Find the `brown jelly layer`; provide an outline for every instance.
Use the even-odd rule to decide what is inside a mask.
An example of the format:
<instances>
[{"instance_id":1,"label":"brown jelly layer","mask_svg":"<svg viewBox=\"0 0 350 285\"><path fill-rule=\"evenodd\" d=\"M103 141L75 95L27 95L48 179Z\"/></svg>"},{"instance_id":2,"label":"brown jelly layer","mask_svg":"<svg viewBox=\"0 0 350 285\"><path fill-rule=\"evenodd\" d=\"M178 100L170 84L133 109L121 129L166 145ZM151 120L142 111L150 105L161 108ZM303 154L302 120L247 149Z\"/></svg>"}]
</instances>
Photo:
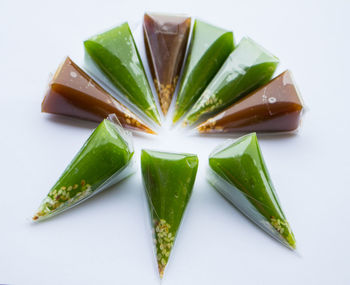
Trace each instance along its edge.
<instances>
[{"instance_id":1,"label":"brown jelly layer","mask_svg":"<svg viewBox=\"0 0 350 285\"><path fill-rule=\"evenodd\" d=\"M148 61L150 66L153 80L156 88L162 111L165 115L167 112L169 107L175 90L182 64L184 59L191 23L191 18L182 16L159 14L144 14L144 37Z\"/></svg>"},{"instance_id":2,"label":"brown jelly layer","mask_svg":"<svg viewBox=\"0 0 350 285\"><path fill-rule=\"evenodd\" d=\"M68 56L58 69L49 85L48 90L42 103L42 112L63 115L93 121L100 122L110 114L115 114L118 118L121 124L128 129L146 132L154 134L155 132L125 106L115 99L87 74L80 68L79 68Z\"/></svg>"},{"instance_id":3,"label":"brown jelly layer","mask_svg":"<svg viewBox=\"0 0 350 285\"><path fill-rule=\"evenodd\" d=\"M265 85L240 100L217 115L200 124L196 129L201 133L216 133L239 132L281 132L292 131L298 128L303 108L303 104L297 90L290 71L287 70Z\"/></svg>"}]
</instances>

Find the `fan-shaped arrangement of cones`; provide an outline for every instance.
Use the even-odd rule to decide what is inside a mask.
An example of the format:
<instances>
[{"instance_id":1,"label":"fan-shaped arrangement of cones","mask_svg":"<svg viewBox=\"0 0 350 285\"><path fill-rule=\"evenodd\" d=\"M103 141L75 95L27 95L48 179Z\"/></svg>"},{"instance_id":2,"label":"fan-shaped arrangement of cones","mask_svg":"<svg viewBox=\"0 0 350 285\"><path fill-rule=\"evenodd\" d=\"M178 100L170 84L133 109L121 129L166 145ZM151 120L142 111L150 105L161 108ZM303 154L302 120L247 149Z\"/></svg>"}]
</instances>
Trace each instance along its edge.
<instances>
[{"instance_id":1,"label":"fan-shaped arrangement of cones","mask_svg":"<svg viewBox=\"0 0 350 285\"><path fill-rule=\"evenodd\" d=\"M207 134L253 132L235 141L229 141L215 149L209 157L209 170L207 178L211 185L248 218L277 240L291 249L296 245L293 233L283 212L260 150L255 132L288 132L296 130L299 126L303 109L303 103L291 74L288 70L271 80L279 62L277 58L250 38L243 38L236 46L232 32L195 19L191 31L191 18L183 15L148 14L144 15L143 28L145 48L152 79L163 115L170 116L169 108L174 100L174 107L172 120L174 124L182 120L181 126L193 127L199 134ZM33 220L40 221L62 212L127 177L135 171L134 152L130 133L124 129L156 135L154 127L162 123L161 116L128 22L92 37L84 42L87 73L68 57L60 65L52 79L42 105L42 112L68 116L93 121L100 123L49 192L34 215ZM149 209L159 273L162 277L195 182L199 159L195 154L179 153L168 153L151 150L141 150L141 170Z\"/></svg>"}]
</instances>

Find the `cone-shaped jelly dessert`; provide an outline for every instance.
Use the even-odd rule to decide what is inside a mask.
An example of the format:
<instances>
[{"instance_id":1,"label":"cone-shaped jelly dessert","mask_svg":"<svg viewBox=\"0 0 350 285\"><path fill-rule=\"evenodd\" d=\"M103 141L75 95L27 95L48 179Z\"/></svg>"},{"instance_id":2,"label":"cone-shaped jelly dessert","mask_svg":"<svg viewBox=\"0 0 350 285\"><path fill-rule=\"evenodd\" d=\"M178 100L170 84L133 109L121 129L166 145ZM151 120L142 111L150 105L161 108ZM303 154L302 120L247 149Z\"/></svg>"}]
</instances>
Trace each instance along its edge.
<instances>
[{"instance_id":1,"label":"cone-shaped jelly dessert","mask_svg":"<svg viewBox=\"0 0 350 285\"><path fill-rule=\"evenodd\" d=\"M144 38L147 56L154 83L157 91L160 104L163 114L166 115L172 99L177 83L184 58L191 24L191 18L179 15L157 14L146 14L144 16L143 31L144 29Z\"/></svg>"},{"instance_id":2,"label":"cone-shaped jelly dessert","mask_svg":"<svg viewBox=\"0 0 350 285\"><path fill-rule=\"evenodd\" d=\"M198 126L197 129L200 133L218 133L241 132L286 132L296 130L299 126L303 108L303 103L291 74L288 70L278 76L267 84L243 98L226 109Z\"/></svg>"},{"instance_id":3,"label":"cone-shaped jelly dessert","mask_svg":"<svg viewBox=\"0 0 350 285\"><path fill-rule=\"evenodd\" d=\"M95 67L106 76L109 80L130 102L136 106L151 119L160 125L160 118L151 89L146 76L145 71L131 32L127 22L119 26L101 34L95 36L84 42L85 49L88 61L93 63Z\"/></svg>"},{"instance_id":4,"label":"cone-shaped jelly dessert","mask_svg":"<svg viewBox=\"0 0 350 285\"><path fill-rule=\"evenodd\" d=\"M39 221L60 213L72 207L125 178L134 172L133 166L134 162L133 157L134 153L130 135L121 126L114 114L101 122L68 166L42 202L38 210L32 220Z\"/></svg>"},{"instance_id":5,"label":"cone-shaped jelly dessert","mask_svg":"<svg viewBox=\"0 0 350 285\"><path fill-rule=\"evenodd\" d=\"M125 106L113 97L79 67L67 56L64 62L60 65L51 81L47 92L42 104L42 112L63 115L93 121L100 122L110 114L115 114L123 127L133 130L146 132L154 134L155 132Z\"/></svg>"},{"instance_id":6,"label":"cone-shaped jelly dessert","mask_svg":"<svg viewBox=\"0 0 350 285\"><path fill-rule=\"evenodd\" d=\"M256 134L253 133L242 137L235 142L229 141L212 152L209 158L209 181L214 187L219 192L229 201L245 215L265 231L290 249L295 249L296 245L294 236L287 220L283 212L269 174L264 162L257 139Z\"/></svg>"},{"instance_id":7,"label":"cone-shaped jelly dessert","mask_svg":"<svg viewBox=\"0 0 350 285\"><path fill-rule=\"evenodd\" d=\"M278 64L279 60L252 40L248 38L243 38L235 50L230 55L203 93L196 103L187 115L183 125L190 125L199 120L205 119L219 112L250 92L267 83L272 76Z\"/></svg>"},{"instance_id":8,"label":"cone-shaped jelly dessert","mask_svg":"<svg viewBox=\"0 0 350 285\"><path fill-rule=\"evenodd\" d=\"M209 24L196 19L194 23L188 54L181 81L175 107L175 111L173 119L174 123L178 121L193 105L197 100L225 61L234 48L234 44L233 33L215 26Z\"/></svg>"},{"instance_id":9,"label":"cone-shaped jelly dessert","mask_svg":"<svg viewBox=\"0 0 350 285\"><path fill-rule=\"evenodd\" d=\"M184 212L190 198L195 180L198 166L198 160L197 155L169 153L146 150L142 150L141 157L141 164L143 180L148 202L150 213L159 272L161 279L163 276L164 270L168 261Z\"/></svg>"}]
</instances>

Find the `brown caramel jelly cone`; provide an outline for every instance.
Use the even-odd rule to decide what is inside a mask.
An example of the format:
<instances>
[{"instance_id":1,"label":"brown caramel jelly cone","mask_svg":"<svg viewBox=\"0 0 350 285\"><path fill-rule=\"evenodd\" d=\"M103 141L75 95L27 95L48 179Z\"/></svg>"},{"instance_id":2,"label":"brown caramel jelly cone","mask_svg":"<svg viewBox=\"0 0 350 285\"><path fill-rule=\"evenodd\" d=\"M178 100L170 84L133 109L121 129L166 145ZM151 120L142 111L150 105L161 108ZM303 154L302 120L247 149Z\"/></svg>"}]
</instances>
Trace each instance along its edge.
<instances>
[{"instance_id":1,"label":"brown caramel jelly cone","mask_svg":"<svg viewBox=\"0 0 350 285\"><path fill-rule=\"evenodd\" d=\"M176 86L184 59L191 23L191 18L185 16L161 14L145 14L143 27L144 29L144 38L148 60L154 84L156 89L163 114L166 115L168 111Z\"/></svg>"},{"instance_id":2,"label":"brown caramel jelly cone","mask_svg":"<svg viewBox=\"0 0 350 285\"><path fill-rule=\"evenodd\" d=\"M287 70L265 85L244 97L217 115L209 119L197 127L198 132L203 133L218 133L241 132L287 132L296 130L299 126L303 109L303 103L290 71Z\"/></svg>"},{"instance_id":3,"label":"brown caramel jelly cone","mask_svg":"<svg viewBox=\"0 0 350 285\"><path fill-rule=\"evenodd\" d=\"M91 121L100 122L110 114L115 114L124 128L132 130L155 134L152 129L125 106L113 97L86 73L80 68L68 57L67 57L57 70L49 86L48 90L42 103L42 112L63 115Z\"/></svg>"}]
</instances>

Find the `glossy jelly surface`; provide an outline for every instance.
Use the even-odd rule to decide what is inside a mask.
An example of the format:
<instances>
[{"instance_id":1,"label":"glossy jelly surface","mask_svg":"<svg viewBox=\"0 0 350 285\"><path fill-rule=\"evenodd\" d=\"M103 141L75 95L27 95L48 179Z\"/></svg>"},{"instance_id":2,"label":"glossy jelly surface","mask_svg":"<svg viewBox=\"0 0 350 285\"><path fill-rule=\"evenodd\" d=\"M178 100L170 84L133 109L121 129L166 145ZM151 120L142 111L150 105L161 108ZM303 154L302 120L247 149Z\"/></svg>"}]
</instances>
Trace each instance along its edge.
<instances>
[{"instance_id":1,"label":"glossy jelly surface","mask_svg":"<svg viewBox=\"0 0 350 285\"><path fill-rule=\"evenodd\" d=\"M173 119L174 123L178 121L193 105L198 99L207 86L213 78L234 48L234 42L233 33L226 30L196 19L194 24L189 49L183 73L175 106L175 111Z\"/></svg>"},{"instance_id":2,"label":"glossy jelly surface","mask_svg":"<svg viewBox=\"0 0 350 285\"><path fill-rule=\"evenodd\" d=\"M99 126L94 131L68 166L42 202L33 218L35 221L45 219L62 212L74 206L95 194L116 183L133 173L132 169L134 152L129 136L120 125L116 124L114 120L115 117L111 116L113 120L107 119L103 120Z\"/></svg>"},{"instance_id":3,"label":"glossy jelly surface","mask_svg":"<svg viewBox=\"0 0 350 285\"><path fill-rule=\"evenodd\" d=\"M255 132L242 137L236 141L229 141L213 151L209 158L209 163L210 169L208 179L214 188L245 215L265 231L286 246L292 249L296 247L294 235L283 212L274 187L263 158Z\"/></svg>"},{"instance_id":4,"label":"glossy jelly surface","mask_svg":"<svg viewBox=\"0 0 350 285\"><path fill-rule=\"evenodd\" d=\"M249 38L243 38L235 50L230 55L220 69L186 117L183 125L190 125L198 121L201 121L221 111L242 97L268 82L271 78L279 62L278 59L262 47Z\"/></svg>"}]
</instances>

